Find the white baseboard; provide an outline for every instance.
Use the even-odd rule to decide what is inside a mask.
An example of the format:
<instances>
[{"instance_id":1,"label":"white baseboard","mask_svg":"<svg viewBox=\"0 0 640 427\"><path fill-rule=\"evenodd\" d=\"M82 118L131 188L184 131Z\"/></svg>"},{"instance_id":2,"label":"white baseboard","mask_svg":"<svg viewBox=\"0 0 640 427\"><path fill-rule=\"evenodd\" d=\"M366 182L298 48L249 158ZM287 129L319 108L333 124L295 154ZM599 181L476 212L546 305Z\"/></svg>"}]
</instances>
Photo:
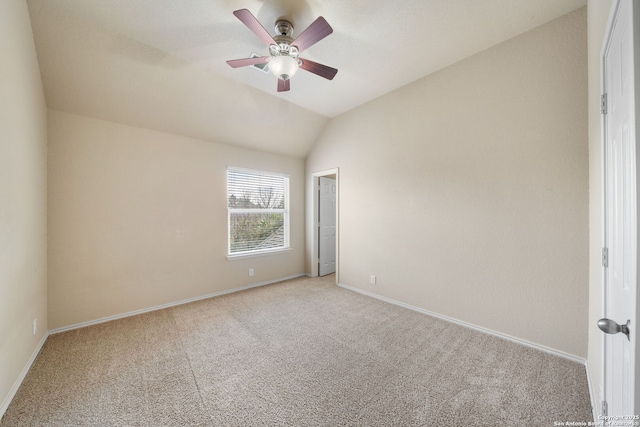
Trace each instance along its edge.
<instances>
[{"instance_id":1,"label":"white baseboard","mask_svg":"<svg viewBox=\"0 0 640 427\"><path fill-rule=\"evenodd\" d=\"M592 407L592 412L595 422L599 421L599 413L600 409L598 405L599 399L596 399L596 395L594 391L590 370L589 371L588 358L585 362L585 368L587 377L588 387L589 394Z\"/></svg>"},{"instance_id":2,"label":"white baseboard","mask_svg":"<svg viewBox=\"0 0 640 427\"><path fill-rule=\"evenodd\" d=\"M48 334L54 334L85 327L110 321L159 310L185 304L214 297L237 292L253 288L267 285L300 277L306 275L303 273L298 274L248 285L240 287L222 291L169 303L115 315L75 324L50 330Z\"/></svg>"},{"instance_id":3,"label":"white baseboard","mask_svg":"<svg viewBox=\"0 0 640 427\"><path fill-rule=\"evenodd\" d=\"M554 355L585 365L586 359L548 347L505 334L489 329L472 324L433 312L376 294L346 285L340 282L337 286L371 297L396 305L453 323L510 341Z\"/></svg>"},{"instance_id":4,"label":"white baseboard","mask_svg":"<svg viewBox=\"0 0 640 427\"><path fill-rule=\"evenodd\" d=\"M30 358L12 387L5 399L0 408L0 420L3 417L11 402L15 396L18 390L32 366L49 335L48 331L43 336L39 343L36 347Z\"/></svg>"}]
</instances>

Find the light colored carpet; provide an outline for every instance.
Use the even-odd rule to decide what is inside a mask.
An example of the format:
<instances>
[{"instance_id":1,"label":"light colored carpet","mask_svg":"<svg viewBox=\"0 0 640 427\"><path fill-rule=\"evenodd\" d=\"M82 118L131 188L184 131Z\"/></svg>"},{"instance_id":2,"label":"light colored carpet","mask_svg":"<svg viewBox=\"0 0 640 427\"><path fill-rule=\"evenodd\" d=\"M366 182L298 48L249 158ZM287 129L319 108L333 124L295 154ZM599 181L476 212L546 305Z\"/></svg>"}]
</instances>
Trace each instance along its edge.
<instances>
[{"instance_id":1,"label":"light colored carpet","mask_svg":"<svg viewBox=\"0 0 640 427\"><path fill-rule=\"evenodd\" d=\"M585 369L579 364L355 293L335 286L333 277L313 279L301 278L101 324L50 336L0 423L2 426L339 426L348 425L377 426L553 426L555 421L592 421Z\"/></svg>"}]
</instances>

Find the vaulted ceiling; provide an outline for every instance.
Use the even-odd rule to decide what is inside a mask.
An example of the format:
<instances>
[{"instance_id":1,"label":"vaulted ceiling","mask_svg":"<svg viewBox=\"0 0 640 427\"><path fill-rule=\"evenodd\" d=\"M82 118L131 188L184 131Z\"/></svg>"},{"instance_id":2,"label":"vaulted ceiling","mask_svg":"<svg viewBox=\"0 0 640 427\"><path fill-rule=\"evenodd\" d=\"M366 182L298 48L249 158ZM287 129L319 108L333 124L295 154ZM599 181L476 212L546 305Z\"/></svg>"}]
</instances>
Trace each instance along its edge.
<instances>
[{"instance_id":1,"label":"vaulted ceiling","mask_svg":"<svg viewBox=\"0 0 640 427\"><path fill-rule=\"evenodd\" d=\"M572 11L586 4L584 0L308 0L28 0L34 36L48 108L99 119L269 152L304 158L329 119L413 81ZM292 79L290 92L277 93L275 76L250 67L232 69L225 60L248 57L251 53L269 55L266 45L233 15L233 10L248 8L272 35L276 19L286 18L294 24L294 38L320 15L333 27L333 33L304 52L303 57L339 69L331 82L301 69Z\"/></svg>"}]
</instances>

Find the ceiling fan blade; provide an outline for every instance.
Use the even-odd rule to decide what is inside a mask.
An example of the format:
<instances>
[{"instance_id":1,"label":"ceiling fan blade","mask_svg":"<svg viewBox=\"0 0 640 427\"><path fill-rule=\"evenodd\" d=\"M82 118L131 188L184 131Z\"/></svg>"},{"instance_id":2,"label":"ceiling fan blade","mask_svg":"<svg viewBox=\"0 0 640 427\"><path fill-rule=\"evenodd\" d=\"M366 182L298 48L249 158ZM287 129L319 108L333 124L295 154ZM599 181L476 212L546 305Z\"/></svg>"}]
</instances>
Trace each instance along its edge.
<instances>
[{"instance_id":1,"label":"ceiling fan blade","mask_svg":"<svg viewBox=\"0 0 640 427\"><path fill-rule=\"evenodd\" d=\"M277 44L272 37L248 9L241 9L233 12L234 15L242 22L264 42L268 47L272 44Z\"/></svg>"},{"instance_id":2,"label":"ceiling fan blade","mask_svg":"<svg viewBox=\"0 0 640 427\"><path fill-rule=\"evenodd\" d=\"M260 57L230 60L226 61L231 67L235 68L253 65L267 63L269 58L265 56Z\"/></svg>"},{"instance_id":3,"label":"ceiling fan blade","mask_svg":"<svg viewBox=\"0 0 640 427\"><path fill-rule=\"evenodd\" d=\"M330 80L334 78L338 71L337 69L302 58L298 58L302 61L300 68Z\"/></svg>"},{"instance_id":4,"label":"ceiling fan blade","mask_svg":"<svg viewBox=\"0 0 640 427\"><path fill-rule=\"evenodd\" d=\"M297 46L300 53L327 36L333 32L332 28L321 15L290 44Z\"/></svg>"},{"instance_id":5,"label":"ceiling fan blade","mask_svg":"<svg viewBox=\"0 0 640 427\"><path fill-rule=\"evenodd\" d=\"M290 80L286 80L278 79L278 83L277 90L279 92L289 91L290 89Z\"/></svg>"}]
</instances>

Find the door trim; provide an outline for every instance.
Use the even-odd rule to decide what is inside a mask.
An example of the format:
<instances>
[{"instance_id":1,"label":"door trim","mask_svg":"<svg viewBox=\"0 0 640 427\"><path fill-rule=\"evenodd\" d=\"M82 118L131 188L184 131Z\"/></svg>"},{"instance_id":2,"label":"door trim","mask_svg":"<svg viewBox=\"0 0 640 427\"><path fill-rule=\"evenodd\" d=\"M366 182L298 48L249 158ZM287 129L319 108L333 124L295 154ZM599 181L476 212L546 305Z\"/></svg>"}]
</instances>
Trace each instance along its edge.
<instances>
[{"instance_id":1,"label":"door trim","mask_svg":"<svg viewBox=\"0 0 640 427\"><path fill-rule=\"evenodd\" d=\"M600 175L601 216L600 233L601 251L606 244L606 219L607 199L606 188L606 164L607 160L606 149L606 116L601 112L600 117L600 148L601 156ZM593 407L594 412L596 412L595 420L599 420L603 410L602 406L606 398L606 338L604 334L600 332L600 381L598 393L598 400ZM603 42L600 53L600 96L605 93L605 57L612 34L612 28L614 20L619 4L619 0L614 0L609 14ZM606 270L601 261L600 266L600 318L605 317L607 300L606 289Z\"/></svg>"},{"instance_id":2,"label":"door trim","mask_svg":"<svg viewBox=\"0 0 640 427\"><path fill-rule=\"evenodd\" d=\"M311 233L312 239L311 245L312 249L311 276L317 278L319 273L318 264L319 255L318 250L318 236L317 229L319 222L319 218L318 211L320 202L317 187L318 179L323 176L331 176L335 175L336 183L336 271L335 276L337 285L339 283L340 273L340 254L339 250L340 246L339 242L340 238L340 217L339 213L340 195L340 179L339 168L335 168L312 173L313 197L312 196L313 225L312 223L313 232Z\"/></svg>"}]
</instances>

